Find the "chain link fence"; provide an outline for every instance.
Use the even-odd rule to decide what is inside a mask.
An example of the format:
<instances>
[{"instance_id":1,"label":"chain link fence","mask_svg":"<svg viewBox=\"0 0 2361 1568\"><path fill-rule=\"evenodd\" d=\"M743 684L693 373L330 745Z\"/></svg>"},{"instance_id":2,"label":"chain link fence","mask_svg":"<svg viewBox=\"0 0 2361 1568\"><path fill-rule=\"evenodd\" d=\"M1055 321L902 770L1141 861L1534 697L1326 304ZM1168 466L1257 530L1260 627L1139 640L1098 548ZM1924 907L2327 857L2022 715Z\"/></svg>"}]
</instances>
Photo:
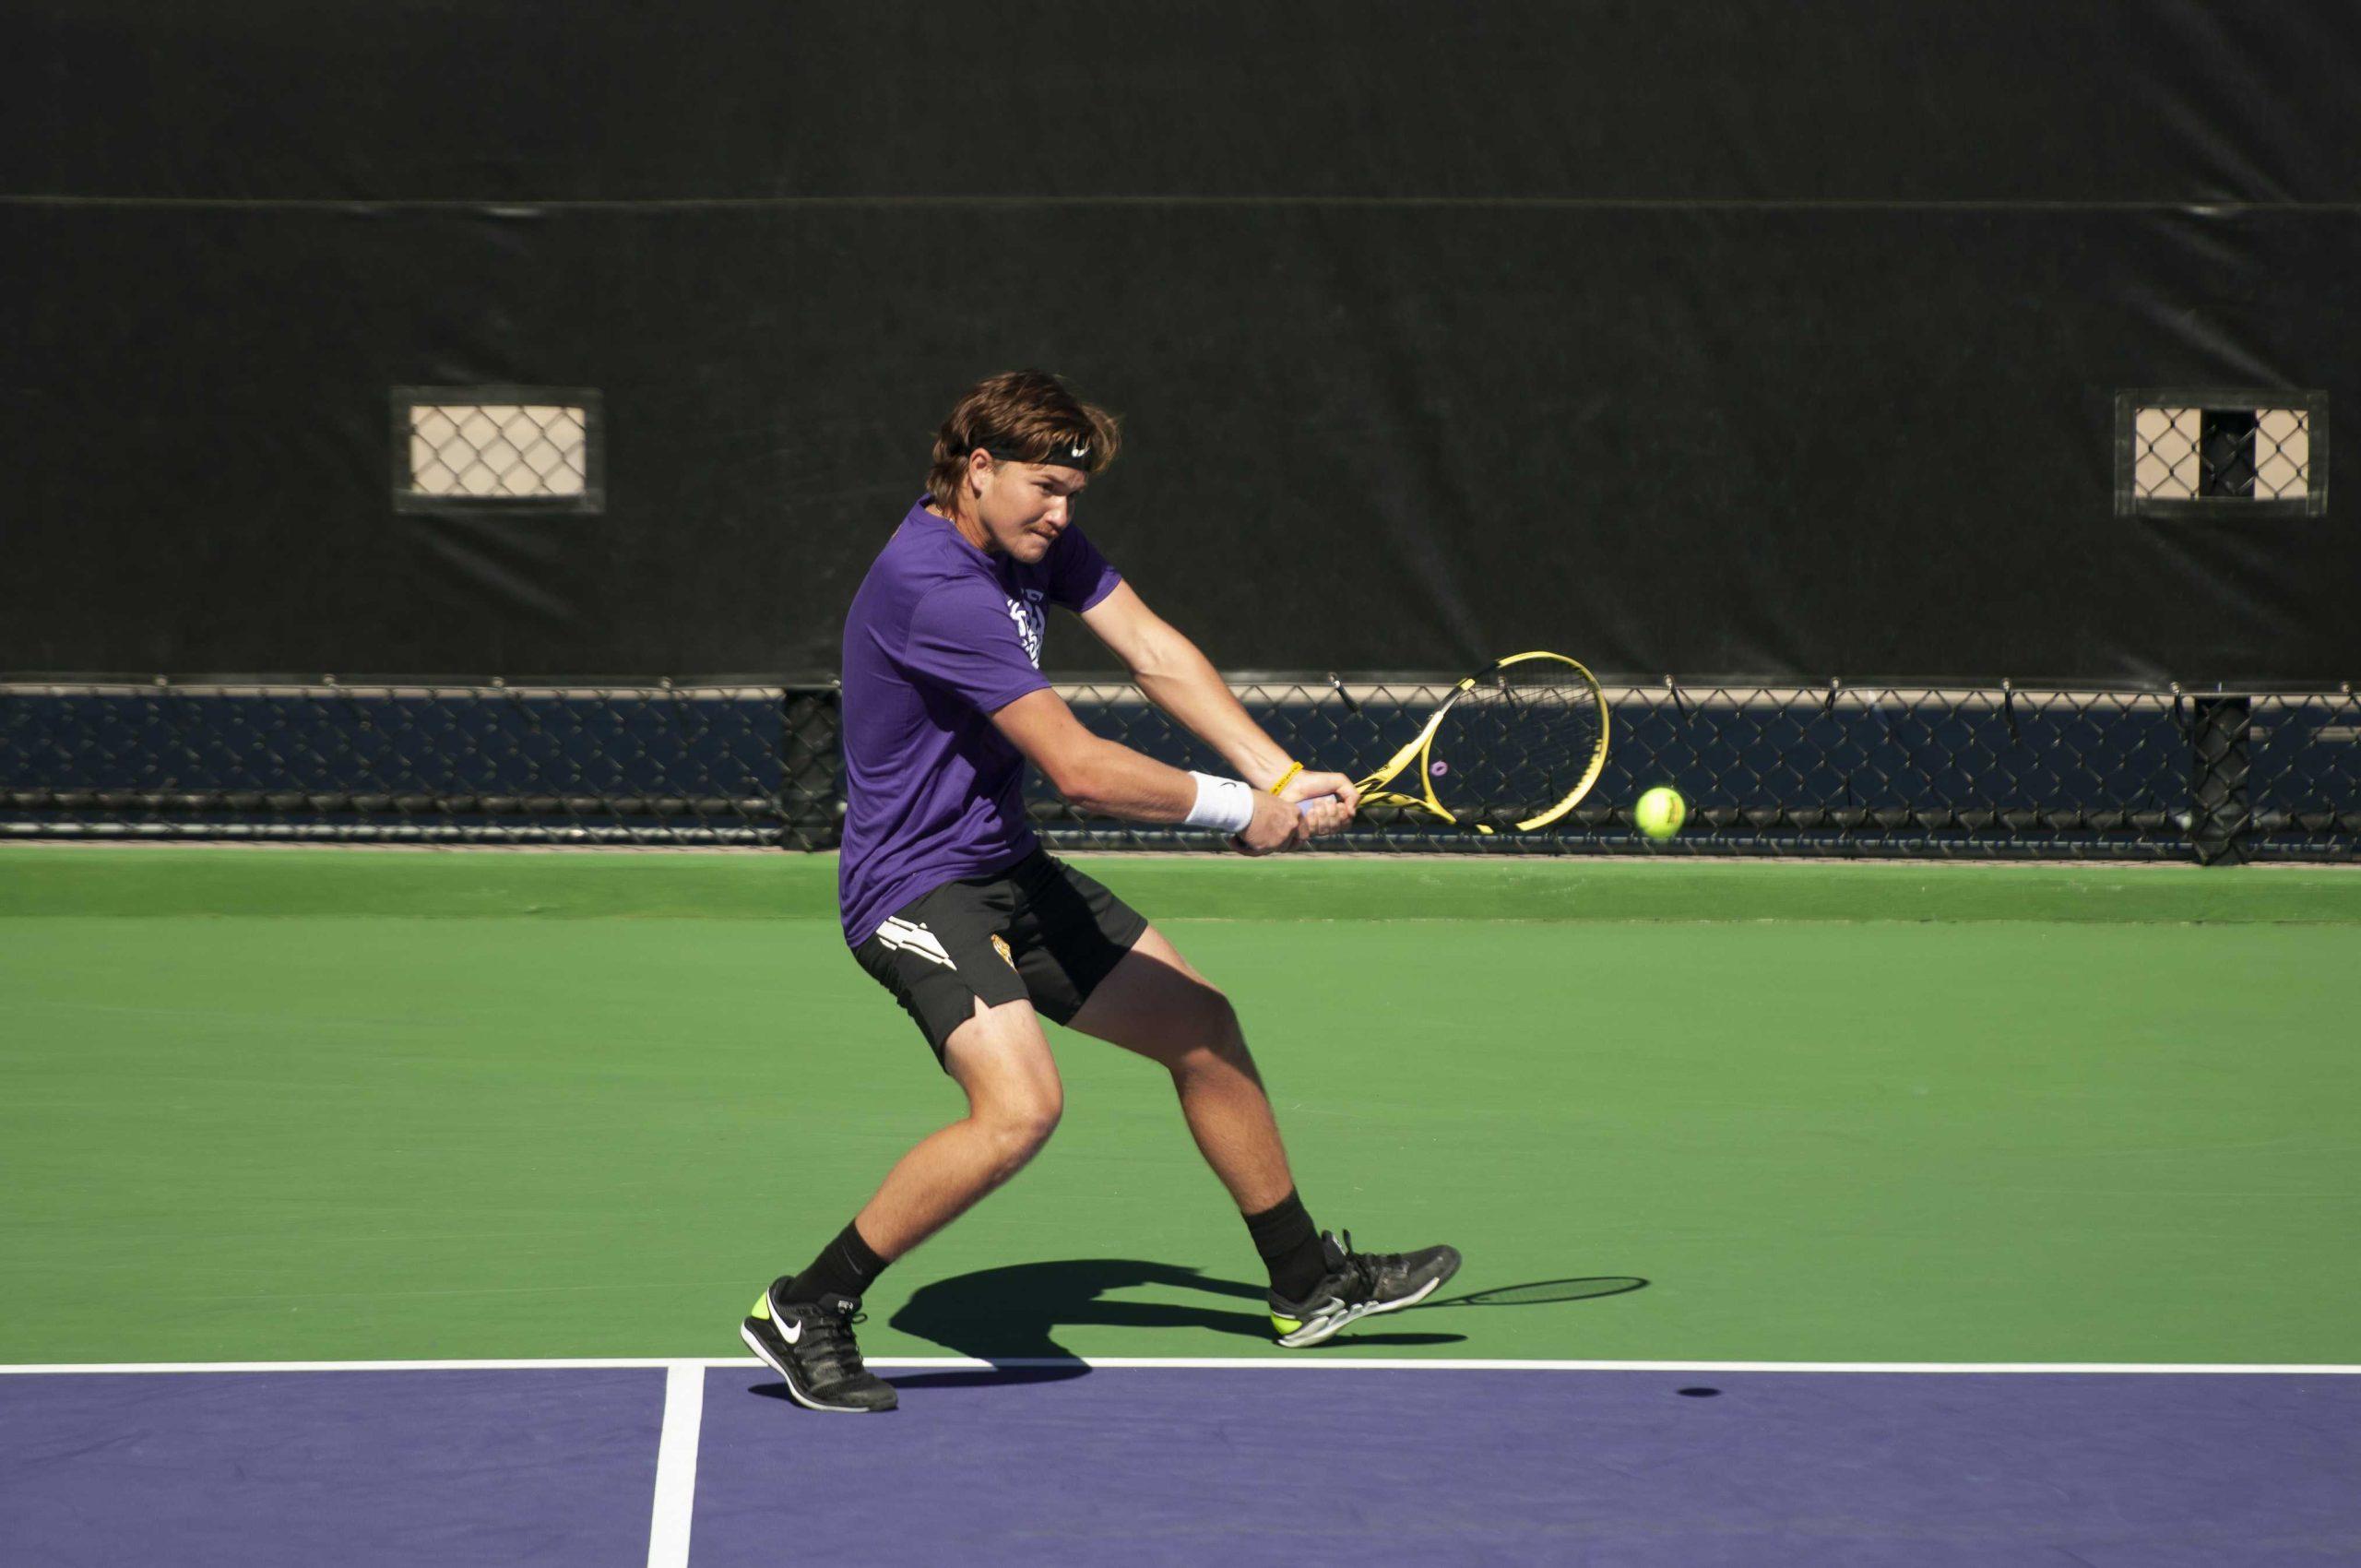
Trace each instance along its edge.
<instances>
[{"instance_id":1,"label":"chain link fence","mask_svg":"<svg viewBox=\"0 0 2361 1568\"><path fill-rule=\"evenodd\" d=\"M0 806L9 836L470 843L767 845L813 849L836 844L841 795L834 691L757 685L515 686L492 684L179 684L153 683L0 683Z\"/></svg>"},{"instance_id":2,"label":"chain link fence","mask_svg":"<svg viewBox=\"0 0 2361 1568\"><path fill-rule=\"evenodd\" d=\"M2312 479L2310 415L2302 409L2262 409L2222 414L2195 407L2139 408L2136 417L2136 482L2141 499L2182 500L2212 495L2246 496L2262 500L2300 500L2308 496Z\"/></svg>"},{"instance_id":3,"label":"chain link fence","mask_svg":"<svg viewBox=\"0 0 2361 1568\"><path fill-rule=\"evenodd\" d=\"M2116 509L2119 516L2325 517L2329 496L2329 410L2325 394L2185 388L2120 393L2118 402Z\"/></svg>"},{"instance_id":4,"label":"chain link fence","mask_svg":"<svg viewBox=\"0 0 2361 1568\"><path fill-rule=\"evenodd\" d=\"M392 506L403 513L596 513L604 507L603 397L597 389L512 386L449 387L404 386L392 388Z\"/></svg>"},{"instance_id":5,"label":"chain link fence","mask_svg":"<svg viewBox=\"0 0 2361 1568\"><path fill-rule=\"evenodd\" d=\"M1373 811L1322 849L1399 852L2349 861L2361 857L2361 701L2349 690L2245 695L1999 688L1694 686L1667 683L1611 687L1612 737L1606 774L1584 802L1544 835L1477 837L1402 813ZM0 682L0 827L15 837L834 847L843 815L836 692L820 684L178 683L154 682ZM1245 705L1290 752L1315 766L1364 771L1413 734L1451 683L1413 676L1384 679L1256 678L1235 687ZM1092 729L1178 766L1222 766L1128 685L1061 685ZM1213 836L1081 818L1034 778L1030 811L1047 838L1067 848L1212 849ZM1642 790L1669 783L1690 800L1690 826L1665 844L1637 835L1629 810Z\"/></svg>"},{"instance_id":6,"label":"chain link fence","mask_svg":"<svg viewBox=\"0 0 2361 1568\"><path fill-rule=\"evenodd\" d=\"M1675 854L2198 860L2353 859L2361 848L2361 702L2350 691L2251 696L1999 688L1688 686L1671 681L1654 686L1610 685L1611 738L1605 773L1588 798L1547 833L1479 837L1431 824L1418 814L1373 812L1324 847L1388 851L1510 853L1605 851ZM1252 712L1297 755L1346 772L1374 764L1412 736L1450 683L1420 680L1357 681L1252 683L1238 689ZM1085 686L1066 693L1098 731L1166 760L1204 762L1187 738L1128 686ZM1036 819L1056 837L1109 848L1189 841L1196 836L1086 822L1044 791L1034 791ZM1685 831L1662 844L1637 834L1630 812L1640 792L1660 783L1680 790L1691 808Z\"/></svg>"},{"instance_id":7,"label":"chain link fence","mask_svg":"<svg viewBox=\"0 0 2361 1568\"><path fill-rule=\"evenodd\" d=\"M587 422L584 410L564 405L415 405L409 410L409 487L414 494L476 498L581 495L587 488Z\"/></svg>"}]
</instances>

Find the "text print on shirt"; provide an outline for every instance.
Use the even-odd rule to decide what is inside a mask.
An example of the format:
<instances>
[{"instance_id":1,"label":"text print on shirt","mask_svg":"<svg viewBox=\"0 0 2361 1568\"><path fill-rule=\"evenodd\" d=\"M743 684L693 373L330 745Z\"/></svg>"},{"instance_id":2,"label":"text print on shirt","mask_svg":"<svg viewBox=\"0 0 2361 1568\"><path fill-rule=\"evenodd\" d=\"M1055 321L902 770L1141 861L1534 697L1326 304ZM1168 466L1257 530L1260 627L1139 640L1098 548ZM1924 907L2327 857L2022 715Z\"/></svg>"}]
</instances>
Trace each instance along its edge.
<instances>
[{"instance_id":1,"label":"text print on shirt","mask_svg":"<svg viewBox=\"0 0 2361 1568\"><path fill-rule=\"evenodd\" d=\"M1044 594L1040 589L1024 588L1021 599L1007 599L1007 606L1027 656L1036 668L1039 668L1040 653L1046 628L1046 613L1042 605Z\"/></svg>"}]
</instances>

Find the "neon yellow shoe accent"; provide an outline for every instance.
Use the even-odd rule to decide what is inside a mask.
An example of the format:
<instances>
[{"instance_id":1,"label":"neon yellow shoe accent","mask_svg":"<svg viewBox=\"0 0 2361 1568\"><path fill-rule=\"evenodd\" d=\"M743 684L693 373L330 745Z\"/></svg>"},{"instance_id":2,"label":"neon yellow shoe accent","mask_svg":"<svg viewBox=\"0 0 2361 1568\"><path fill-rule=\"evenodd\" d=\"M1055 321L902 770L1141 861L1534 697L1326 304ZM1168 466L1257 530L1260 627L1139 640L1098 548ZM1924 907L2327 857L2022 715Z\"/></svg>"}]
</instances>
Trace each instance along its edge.
<instances>
[{"instance_id":1,"label":"neon yellow shoe accent","mask_svg":"<svg viewBox=\"0 0 2361 1568\"><path fill-rule=\"evenodd\" d=\"M1300 1321L1273 1313L1270 1318L1275 1331L1282 1336L1293 1334L1300 1330L1302 1324Z\"/></svg>"},{"instance_id":2,"label":"neon yellow shoe accent","mask_svg":"<svg viewBox=\"0 0 2361 1568\"><path fill-rule=\"evenodd\" d=\"M770 1317L767 1290L756 1301L748 1315L758 1320L768 1321Z\"/></svg>"}]
</instances>

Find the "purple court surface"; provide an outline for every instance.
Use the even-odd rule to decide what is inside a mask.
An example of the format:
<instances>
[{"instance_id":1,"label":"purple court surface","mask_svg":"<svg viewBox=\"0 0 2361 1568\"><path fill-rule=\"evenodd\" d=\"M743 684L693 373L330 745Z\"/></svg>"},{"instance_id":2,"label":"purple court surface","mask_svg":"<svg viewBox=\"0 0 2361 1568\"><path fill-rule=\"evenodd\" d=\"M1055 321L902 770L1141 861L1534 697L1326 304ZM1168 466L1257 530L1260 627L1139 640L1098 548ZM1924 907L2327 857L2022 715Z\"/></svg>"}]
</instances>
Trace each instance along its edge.
<instances>
[{"instance_id":1,"label":"purple court surface","mask_svg":"<svg viewBox=\"0 0 2361 1568\"><path fill-rule=\"evenodd\" d=\"M59 1375L0 1376L0 1563L103 1567L326 1564L642 1564L647 1561L650 1495L666 1380L660 1369Z\"/></svg>"},{"instance_id":2,"label":"purple court surface","mask_svg":"<svg viewBox=\"0 0 2361 1568\"><path fill-rule=\"evenodd\" d=\"M892 1416L845 1419L795 1408L765 1370L725 1363L695 1370L679 1372L669 1433L665 1368L61 1373L0 1377L0 1562L8 1564L1202 1564L1566 1563L1635 1568L2067 1565L2119 1568L2361 1563L2361 1377L2337 1373L1979 1372L1160 1367L892 1370L904 1403Z\"/></svg>"}]
</instances>

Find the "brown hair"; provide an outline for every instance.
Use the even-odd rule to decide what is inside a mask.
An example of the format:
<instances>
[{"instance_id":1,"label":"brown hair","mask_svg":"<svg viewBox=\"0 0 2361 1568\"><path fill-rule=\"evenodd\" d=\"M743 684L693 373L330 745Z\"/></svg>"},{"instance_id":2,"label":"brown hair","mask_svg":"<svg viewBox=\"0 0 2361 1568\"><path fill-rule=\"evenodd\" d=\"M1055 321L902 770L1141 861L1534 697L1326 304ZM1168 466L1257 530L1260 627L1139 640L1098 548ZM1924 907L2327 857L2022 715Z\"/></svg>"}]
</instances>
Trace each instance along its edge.
<instances>
[{"instance_id":1,"label":"brown hair","mask_svg":"<svg viewBox=\"0 0 2361 1568\"><path fill-rule=\"evenodd\" d=\"M1054 374L1043 370L1028 369L998 374L980 382L962 396L940 428L933 445L928 490L937 509L955 516L962 478L973 449L984 447L1018 455L1018 460L1037 463L1078 445L1087 447L1086 471L1096 475L1112 462L1120 447L1120 428L1115 415L1078 399Z\"/></svg>"}]
</instances>

